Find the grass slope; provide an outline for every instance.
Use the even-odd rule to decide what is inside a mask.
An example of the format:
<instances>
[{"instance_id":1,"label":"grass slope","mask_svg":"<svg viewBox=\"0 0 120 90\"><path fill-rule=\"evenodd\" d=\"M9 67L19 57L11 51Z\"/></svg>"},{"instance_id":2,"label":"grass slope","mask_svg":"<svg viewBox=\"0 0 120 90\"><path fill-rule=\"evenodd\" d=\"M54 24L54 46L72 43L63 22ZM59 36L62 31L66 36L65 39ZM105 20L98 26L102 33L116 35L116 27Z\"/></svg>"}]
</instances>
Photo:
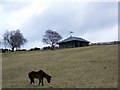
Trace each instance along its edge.
<instances>
[{"instance_id":1,"label":"grass slope","mask_svg":"<svg viewBox=\"0 0 120 90\"><path fill-rule=\"evenodd\" d=\"M32 87L39 88L51 88L49 87L58 88L100 88L109 87L107 88L113 87L117 87L118 83L118 46L116 45L111 45L109 46L93 46L77 48L65 49L49 51L34 51L20 52L16 52L4 53L3 56L3 62L2 60L3 68L3 77L2 75L3 81L3 88L34 88ZM38 70L42 69L46 72L52 76L52 80L50 84L49 85L45 79L44 82L45 86L40 86L36 87L32 85L29 84L30 79L29 81L27 74L32 70ZM34 81L38 82L38 79Z\"/></svg>"}]
</instances>

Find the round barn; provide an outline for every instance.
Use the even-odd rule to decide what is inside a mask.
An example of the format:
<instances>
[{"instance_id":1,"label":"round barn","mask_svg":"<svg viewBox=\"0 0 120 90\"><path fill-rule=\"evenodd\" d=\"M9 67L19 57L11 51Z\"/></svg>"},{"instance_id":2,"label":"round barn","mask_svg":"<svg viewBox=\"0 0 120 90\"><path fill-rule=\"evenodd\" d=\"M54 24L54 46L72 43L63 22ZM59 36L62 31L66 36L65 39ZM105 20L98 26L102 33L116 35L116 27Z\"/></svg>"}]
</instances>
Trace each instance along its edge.
<instances>
[{"instance_id":1,"label":"round barn","mask_svg":"<svg viewBox=\"0 0 120 90\"><path fill-rule=\"evenodd\" d=\"M88 46L90 42L82 38L70 36L69 38L68 36L68 38L61 41L56 44L59 44L59 48L70 48L79 47Z\"/></svg>"}]
</instances>

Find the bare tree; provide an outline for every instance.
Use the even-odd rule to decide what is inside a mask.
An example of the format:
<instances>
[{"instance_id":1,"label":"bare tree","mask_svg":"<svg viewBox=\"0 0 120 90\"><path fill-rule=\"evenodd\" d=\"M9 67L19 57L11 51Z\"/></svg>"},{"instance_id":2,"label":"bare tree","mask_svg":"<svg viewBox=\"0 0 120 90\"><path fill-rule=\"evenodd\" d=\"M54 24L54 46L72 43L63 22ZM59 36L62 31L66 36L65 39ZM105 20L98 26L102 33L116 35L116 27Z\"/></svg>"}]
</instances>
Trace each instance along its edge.
<instances>
[{"instance_id":1,"label":"bare tree","mask_svg":"<svg viewBox=\"0 0 120 90\"><path fill-rule=\"evenodd\" d=\"M5 47L8 46L12 49L13 52L15 48L18 49L19 48L27 42L28 41L24 38L22 33L20 33L20 30L15 30L17 31L9 31L11 32L7 31L6 32L3 36L3 40Z\"/></svg>"},{"instance_id":2,"label":"bare tree","mask_svg":"<svg viewBox=\"0 0 120 90\"><path fill-rule=\"evenodd\" d=\"M6 50L6 48L9 44L8 45L9 39L9 31L6 31L3 36L3 42L2 42L5 48Z\"/></svg>"},{"instance_id":3,"label":"bare tree","mask_svg":"<svg viewBox=\"0 0 120 90\"><path fill-rule=\"evenodd\" d=\"M59 35L60 34L55 31L49 30L47 30L45 34L44 36L43 34L43 40L42 41L47 44L50 44L51 46L52 51L54 47L58 41L62 39L62 37L63 36Z\"/></svg>"}]
</instances>

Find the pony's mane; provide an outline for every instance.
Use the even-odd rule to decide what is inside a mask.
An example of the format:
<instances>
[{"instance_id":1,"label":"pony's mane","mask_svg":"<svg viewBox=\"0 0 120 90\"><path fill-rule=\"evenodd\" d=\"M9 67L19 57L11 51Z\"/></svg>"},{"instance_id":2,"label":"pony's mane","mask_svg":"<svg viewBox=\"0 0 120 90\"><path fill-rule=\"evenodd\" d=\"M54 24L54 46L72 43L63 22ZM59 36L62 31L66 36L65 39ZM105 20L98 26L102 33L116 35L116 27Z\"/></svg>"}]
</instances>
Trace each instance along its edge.
<instances>
[{"instance_id":1,"label":"pony's mane","mask_svg":"<svg viewBox=\"0 0 120 90\"><path fill-rule=\"evenodd\" d=\"M43 74L48 76L51 77L51 76L46 73L42 70L37 71L42 73L43 73Z\"/></svg>"}]
</instances>

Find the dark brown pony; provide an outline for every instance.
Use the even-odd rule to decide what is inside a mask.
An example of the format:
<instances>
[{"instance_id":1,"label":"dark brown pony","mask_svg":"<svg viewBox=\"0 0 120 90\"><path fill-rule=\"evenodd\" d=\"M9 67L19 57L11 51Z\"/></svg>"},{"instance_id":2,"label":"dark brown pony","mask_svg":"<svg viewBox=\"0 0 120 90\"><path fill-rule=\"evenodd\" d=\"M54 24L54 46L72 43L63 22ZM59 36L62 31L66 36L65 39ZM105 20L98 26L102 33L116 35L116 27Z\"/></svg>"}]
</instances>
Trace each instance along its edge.
<instances>
[{"instance_id":1,"label":"dark brown pony","mask_svg":"<svg viewBox=\"0 0 120 90\"><path fill-rule=\"evenodd\" d=\"M39 82L38 84L39 86L42 80L42 86L44 86L43 79L44 78L46 78L48 83L50 83L51 79L51 76L47 74L42 70L38 70L40 71L35 72L37 71L32 71L28 73L28 76L31 81L30 82L31 85L32 83L35 84L34 79L35 78L39 79Z\"/></svg>"}]
</instances>

